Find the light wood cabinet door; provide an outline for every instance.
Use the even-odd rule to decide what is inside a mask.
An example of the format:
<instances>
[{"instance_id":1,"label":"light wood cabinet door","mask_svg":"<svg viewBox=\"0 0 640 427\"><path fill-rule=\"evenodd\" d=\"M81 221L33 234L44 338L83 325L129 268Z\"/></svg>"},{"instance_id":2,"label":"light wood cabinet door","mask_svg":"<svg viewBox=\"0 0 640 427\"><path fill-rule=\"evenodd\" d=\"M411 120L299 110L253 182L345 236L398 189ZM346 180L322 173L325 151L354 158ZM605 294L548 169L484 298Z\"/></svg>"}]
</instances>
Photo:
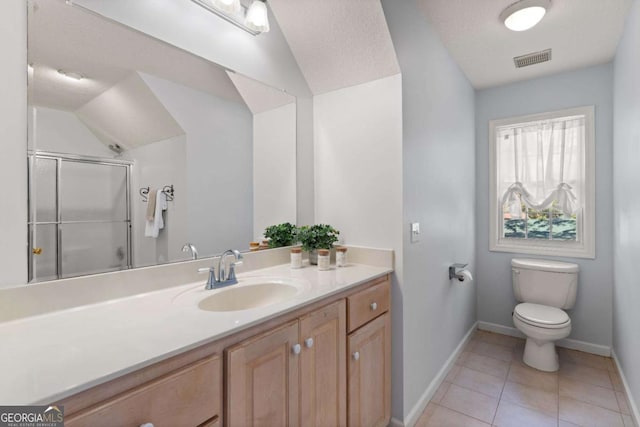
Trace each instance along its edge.
<instances>
[{"instance_id":1,"label":"light wood cabinet door","mask_svg":"<svg viewBox=\"0 0 640 427\"><path fill-rule=\"evenodd\" d=\"M349 335L348 342L348 424L352 427L382 427L387 426L390 420L391 372L391 335L390 314L386 313L367 324Z\"/></svg>"},{"instance_id":2,"label":"light wood cabinet door","mask_svg":"<svg viewBox=\"0 0 640 427\"><path fill-rule=\"evenodd\" d=\"M243 426L297 426L299 421L299 360L301 347L298 341L299 334L298 321L294 321L245 341L227 350L226 368L227 388L226 410L223 418L226 426L238 427Z\"/></svg>"},{"instance_id":3,"label":"light wood cabinet door","mask_svg":"<svg viewBox=\"0 0 640 427\"><path fill-rule=\"evenodd\" d=\"M343 299L300 318L300 334L302 346L301 360L301 400L300 404L301 418L301 426L305 427L346 426L347 405L346 394L346 304Z\"/></svg>"},{"instance_id":4,"label":"light wood cabinet door","mask_svg":"<svg viewBox=\"0 0 640 427\"><path fill-rule=\"evenodd\" d=\"M137 426L152 422L155 427L196 426L211 418L220 414L222 395L221 361L218 354L206 358L128 391L71 416L64 422L67 427L92 427Z\"/></svg>"}]
</instances>

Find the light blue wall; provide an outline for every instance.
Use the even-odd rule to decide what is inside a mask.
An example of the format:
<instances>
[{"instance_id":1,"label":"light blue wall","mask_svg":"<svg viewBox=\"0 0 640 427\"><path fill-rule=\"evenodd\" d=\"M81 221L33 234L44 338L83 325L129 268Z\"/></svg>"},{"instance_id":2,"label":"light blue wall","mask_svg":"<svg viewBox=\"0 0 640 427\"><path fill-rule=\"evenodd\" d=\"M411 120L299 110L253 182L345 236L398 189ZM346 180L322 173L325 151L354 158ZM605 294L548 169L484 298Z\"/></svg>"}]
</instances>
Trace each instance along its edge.
<instances>
[{"instance_id":1,"label":"light blue wall","mask_svg":"<svg viewBox=\"0 0 640 427\"><path fill-rule=\"evenodd\" d=\"M638 330L640 323L640 281L637 270L640 259L640 193L637 186L640 181L640 69L640 2L635 1L627 19L625 31L619 45L614 67L614 217L614 259L615 275L614 298L614 349L620 361L635 401L636 406L640 406L640 366L638 359L640 352L640 334Z\"/></svg>"},{"instance_id":2,"label":"light blue wall","mask_svg":"<svg viewBox=\"0 0 640 427\"><path fill-rule=\"evenodd\" d=\"M522 255L489 251L489 129L489 120L595 104L596 160L596 260L557 258L563 261L574 262L580 265L578 296L575 308L571 310L572 330L569 338L606 346L612 345L612 319L613 267L612 246L613 219L612 178L612 135L613 111L612 80L613 72L612 63L592 67L504 86L478 91L476 97L476 120L477 160L476 167L477 215L476 219L477 237L477 256L478 320L513 327L511 312L516 303L513 295L510 266L510 259Z\"/></svg>"},{"instance_id":3,"label":"light blue wall","mask_svg":"<svg viewBox=\"0 0 640 427\"><path fill-rule=\"evenodd\" d=\"M476 319L475 306L476 300L474 284L463 284L448 279L448 266L454 262L474 263L475 159L474 110L474 90L445 48L415 1L382 0L382 3L402 72L403 90L403 268L400 292L394 294L393 417L406 420L416 415L422 396ZM420 243L410 244L409 222L421 222Z\"/></svg>"},{"instance_id":4,"label":"light blue wall","mask_svg":"<svg viewBox=\"0 0 640 427\"><path fill-rule=\"evenodd\" d=\"M184 130L186 135L186 187L184 191L187 203L187 228L186 241L192 242L203 256L212 256L229 248L244 247L253 237L253 115L244 103L236 102L218 97L150 75L142 74L143 79L159 100Z\"/></svg>"}]
</instances>

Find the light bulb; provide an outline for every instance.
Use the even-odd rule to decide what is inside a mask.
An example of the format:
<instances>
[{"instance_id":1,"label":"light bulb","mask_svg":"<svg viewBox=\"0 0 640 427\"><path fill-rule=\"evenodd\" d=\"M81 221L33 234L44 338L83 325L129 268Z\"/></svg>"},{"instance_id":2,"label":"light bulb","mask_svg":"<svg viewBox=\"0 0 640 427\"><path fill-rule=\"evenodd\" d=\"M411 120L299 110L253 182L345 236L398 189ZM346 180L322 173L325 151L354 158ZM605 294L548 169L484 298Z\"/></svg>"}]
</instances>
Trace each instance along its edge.
<instances>
[{"instance_id":1,"label":"light bulb","mask_svg":"<svg viewBox=\"0 0 640 427\"><path fill-rule=\"evenodd\" d=\"M239 14L242 10L240 0L212 0L213 6L217 9L224 12L234 14Z\"/></svg>"},{"instance_id":2,"label":"light bulb","mask_svg":"<svg viewBox=\"0 0 640 427\"><path fill-rule=\"evenodd\" d=\"M545 9L541 7L529 7L516 12L509 16L505 21L505 26L513 31L525 31L537 25L542 19L546 13Z\"/></svg>"},{"instance_id":3,"label":"light bulb","mask_svg":"<svg viewBox=\"0 0 640 427\"><path fill-rule=\"evenodd\" d=\"M550 0L521 0L508 7L501 13L500 17L506 27L513 31L525 31L535 26L542 20L545 15L547 10L550 6Z\"/></svg>"},{"instance_id":4,"label":"light bulb","mask_svg":"<svg viewBox=\"0 0 640 427\"><path fill-rule=\"evenodd\" d=\"M254 1L249 8L247 15L245 19L245 25L249 28L255 31L264 33L269 31L270 29L268 18L268 13L267 8L265 2L258 0L254 0Z\"/></svg>"}]
</instances>

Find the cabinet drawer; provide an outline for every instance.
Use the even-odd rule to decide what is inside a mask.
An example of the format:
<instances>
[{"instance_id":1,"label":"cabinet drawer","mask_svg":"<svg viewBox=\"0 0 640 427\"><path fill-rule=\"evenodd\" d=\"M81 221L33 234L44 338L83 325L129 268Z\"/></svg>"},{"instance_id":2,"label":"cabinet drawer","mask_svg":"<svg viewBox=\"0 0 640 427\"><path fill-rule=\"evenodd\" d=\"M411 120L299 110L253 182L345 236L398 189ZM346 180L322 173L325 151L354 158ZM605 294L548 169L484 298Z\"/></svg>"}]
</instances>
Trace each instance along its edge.
<instances>
[{"instance_id":1,"label":"cabinet drawer","mask_svg":"<svg viewBox=\"0 0 640 427\"><path fill-rule=\"evenodd\" d=\"M110 427L115 426L136 427L146 423L152 423L154 427L197 426L210 420L221 412L222 395L221 391L222 383L221 363L219 355L213 355L121 394L69 417L65 422L65 427Z\"/></svg>"},{"instance_id":2,"label":"cabinet drawer","mask_svg":"<svg viewBox=\"0 0 640 427\"><path fill-rule=\"evenodd\" d=\"M390 298L390 285L387 279L381 283L359 292L353 295L348 297L348 331L350 332L356 329L385 312L389 310Z\"/></svg>"}]
</instances>

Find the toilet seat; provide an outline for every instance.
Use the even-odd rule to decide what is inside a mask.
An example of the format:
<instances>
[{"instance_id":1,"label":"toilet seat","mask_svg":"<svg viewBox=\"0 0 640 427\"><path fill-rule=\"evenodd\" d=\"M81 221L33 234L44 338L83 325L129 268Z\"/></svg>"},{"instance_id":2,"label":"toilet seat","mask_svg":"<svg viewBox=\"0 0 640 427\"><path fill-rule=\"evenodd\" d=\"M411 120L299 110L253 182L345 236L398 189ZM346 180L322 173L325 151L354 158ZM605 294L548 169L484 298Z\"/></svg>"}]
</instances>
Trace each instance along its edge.
<instances>
[{"instance_id":1,"label":"toilet seat","mask_svg":"<svg viewBox=\"0 0 640 427\"><path fill-rule=\"evenodd\" d=\"M571 322L569 317L566 312L558 308L544 305L529 303L521 303L516 306L514 312L514 316L524 323L533 326L546 329L560 329L565 328L570 325Z\"/></svg>"}]
</instances>

